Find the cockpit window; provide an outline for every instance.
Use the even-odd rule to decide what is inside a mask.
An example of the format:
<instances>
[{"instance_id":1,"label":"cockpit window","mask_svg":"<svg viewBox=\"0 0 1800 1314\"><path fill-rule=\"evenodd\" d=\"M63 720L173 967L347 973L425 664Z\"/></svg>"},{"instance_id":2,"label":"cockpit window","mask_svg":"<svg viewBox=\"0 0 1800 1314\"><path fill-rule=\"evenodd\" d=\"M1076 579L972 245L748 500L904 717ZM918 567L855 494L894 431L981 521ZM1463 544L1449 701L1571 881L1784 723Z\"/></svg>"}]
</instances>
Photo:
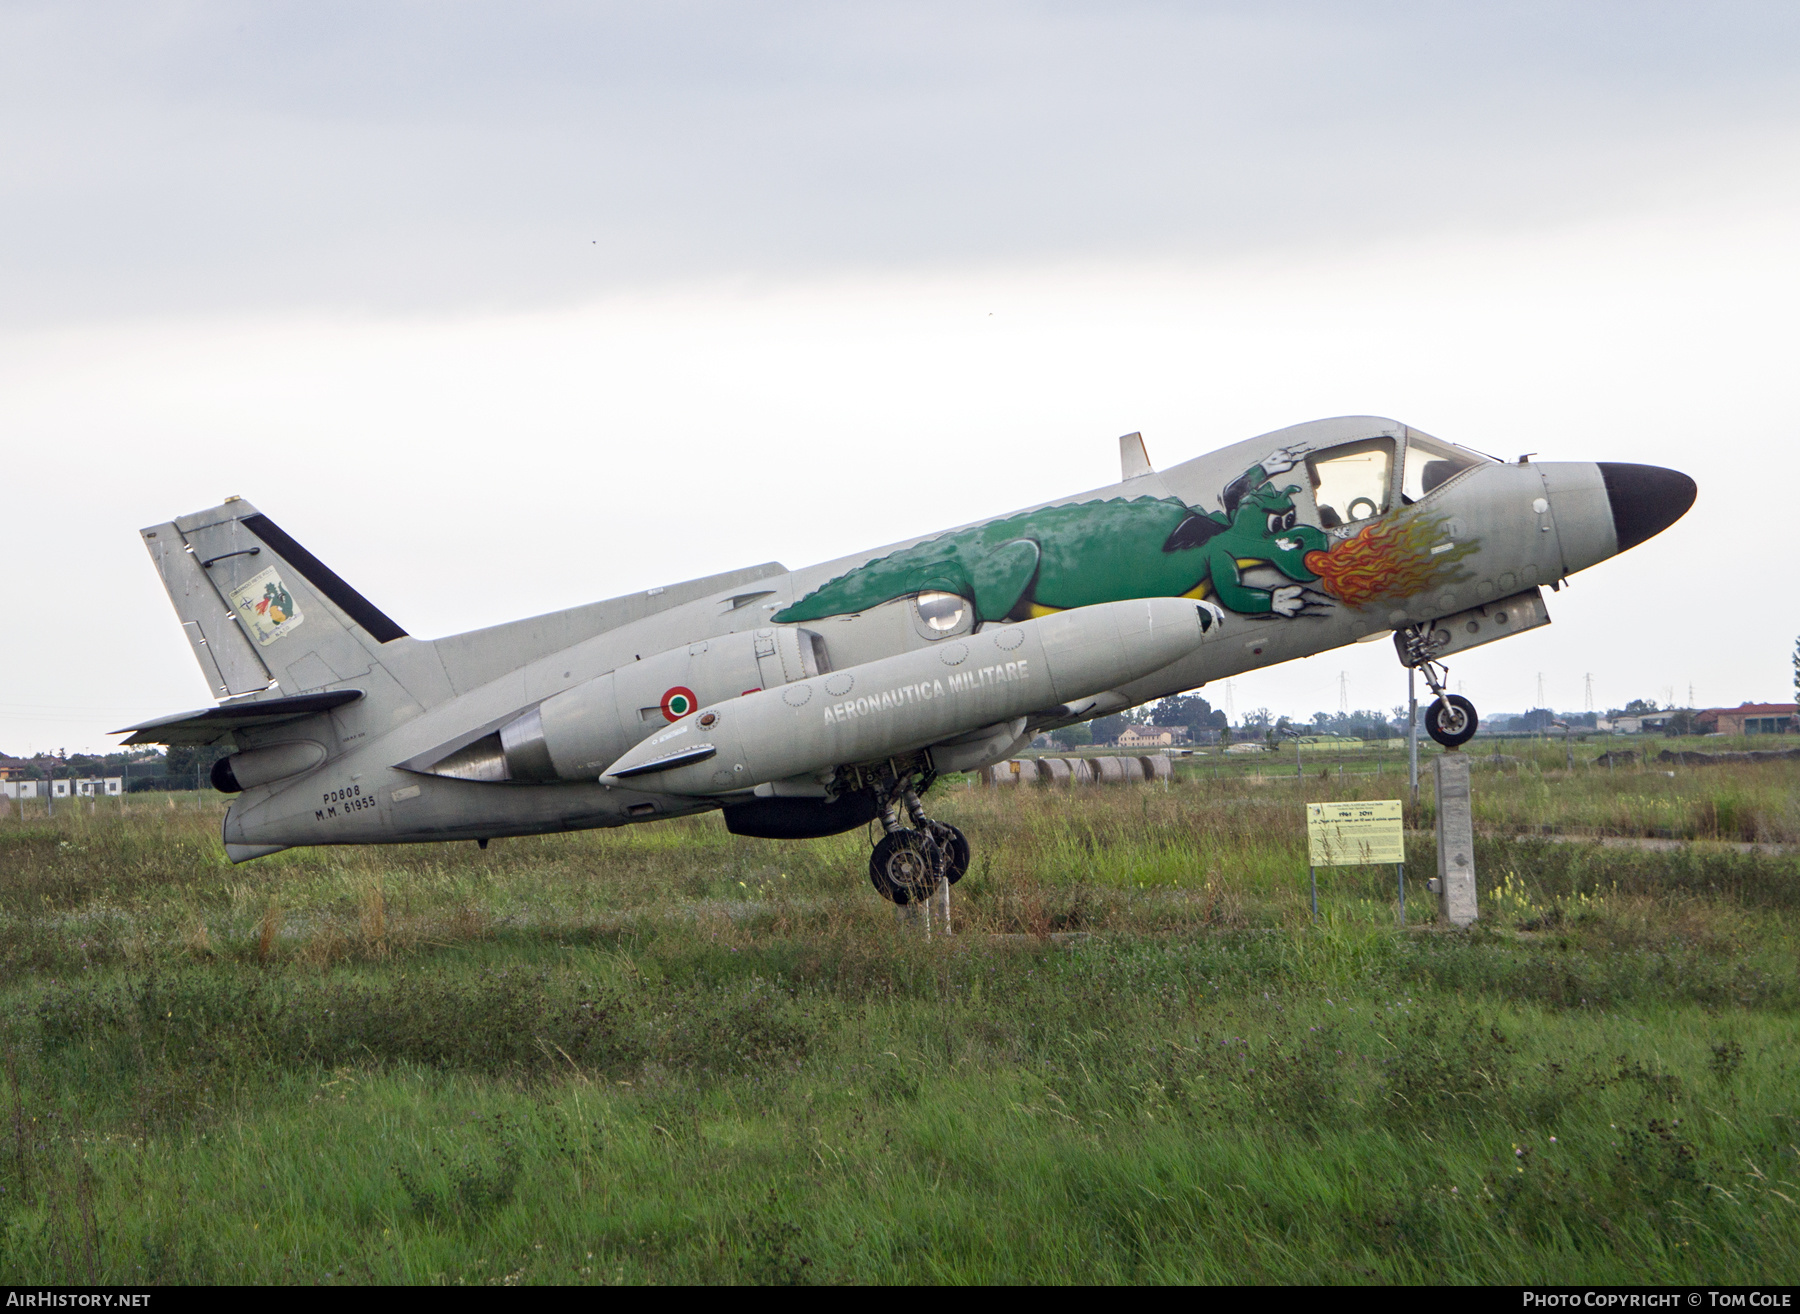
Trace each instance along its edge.
<instances>
[{"instance_id":1,"label":"cockpit window","mask_svg":"<svg viewBox=\"0 0 1800 1314\"><path fill-rule=\"evenodd\" d=\"M1478 458L1445 445L1413 435L1408 438L1402 489L1403 504L1409 504L1419 500L1458 473L1480 463Z\"/></svg>"},{"instance_id":2,"label":"cockpit window","mask_svg":"<svg viewBox=\"0 0 1800 1314\"><path fill-rule=\"evenodd\" d=\"M1330 529L1374 518L1388 510L1394 453L1394 439L1381 437L1329 449L1307 460L1315 500L1323 528Z\"/></svg>"}]
</instances>

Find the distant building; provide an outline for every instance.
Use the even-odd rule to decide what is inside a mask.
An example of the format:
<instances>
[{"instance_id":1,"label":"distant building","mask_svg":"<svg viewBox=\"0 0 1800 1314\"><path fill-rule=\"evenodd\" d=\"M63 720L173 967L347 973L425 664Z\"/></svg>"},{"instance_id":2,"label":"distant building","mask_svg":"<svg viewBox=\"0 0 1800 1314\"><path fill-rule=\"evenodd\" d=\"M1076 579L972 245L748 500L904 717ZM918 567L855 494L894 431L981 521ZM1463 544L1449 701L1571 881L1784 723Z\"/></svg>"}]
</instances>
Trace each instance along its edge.
<instances>
[{"instance_id":1,"label":"distant building","mask_svg":"<svg viewBox=\"0 0 1800 1314\"><path fill-rule=\"evenodd\" d=\"M64 799L72 797L92 798L98 796L115 797L123 795L124 777L61 779L50 781L19 779L0 779L0 795L8 799L32 799L45 798Z\"/></svg>"},{"instance_id":2,"label":"distant building","mask_svg":"<svg viewBox=\"0 0 1800 1314\"><path fill-rule=\"evenodd\" d=\"M1735 708L1714 708L1699 712L1695 719L1702 732L1733 735L1782 734L1795 732L1800 706L1794 703L1769 704L1745 703Z\"/></svg>"},{"instance_id":3,"label":"distant building","mask_svg":"<svg viewBox=\"0 0 1800 1314\"><path fill-rule=\"evenodd\" d=\"M1189 736L1189 728L1185 726L1162 726L1146 724L1142 725L1129 725L1120 733L1115 742L1120 747L1167 747L1187 743Z\"/></svg>"},{"instance_id":4,"label":"distant building","mask_svg":"<svg viewBox=\"0 0 1800 1314\"><path fill-rule=\"evenodd\" d=\"M1596 718L1595 728L1603 733L1626 734L1653 733L1666 729L1673 718L1680 714L1675 710L1667 710L1647 714Z\"/></svg>"}]
</instances>

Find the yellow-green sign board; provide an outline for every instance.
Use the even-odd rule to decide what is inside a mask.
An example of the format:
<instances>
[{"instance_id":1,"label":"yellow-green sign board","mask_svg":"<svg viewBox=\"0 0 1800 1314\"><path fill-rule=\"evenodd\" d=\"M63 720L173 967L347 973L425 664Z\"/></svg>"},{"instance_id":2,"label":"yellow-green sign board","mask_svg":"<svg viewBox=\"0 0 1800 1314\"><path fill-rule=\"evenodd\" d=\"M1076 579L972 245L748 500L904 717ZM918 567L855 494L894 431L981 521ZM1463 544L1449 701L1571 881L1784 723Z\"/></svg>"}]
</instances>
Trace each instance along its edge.
<instances>
[{"instance_id":1,"label":"yellow-green sign board","mask_svg":"<svg viewBox=\"0 0 1800 1314\"><path fill-rule=\"evenodd\" d=\"M1355 802L1306 804L1307 814L1310 866L1321 867L1404 863L1404 849L1402 806L1399 799Z\"/></svg>"}]
</instances>

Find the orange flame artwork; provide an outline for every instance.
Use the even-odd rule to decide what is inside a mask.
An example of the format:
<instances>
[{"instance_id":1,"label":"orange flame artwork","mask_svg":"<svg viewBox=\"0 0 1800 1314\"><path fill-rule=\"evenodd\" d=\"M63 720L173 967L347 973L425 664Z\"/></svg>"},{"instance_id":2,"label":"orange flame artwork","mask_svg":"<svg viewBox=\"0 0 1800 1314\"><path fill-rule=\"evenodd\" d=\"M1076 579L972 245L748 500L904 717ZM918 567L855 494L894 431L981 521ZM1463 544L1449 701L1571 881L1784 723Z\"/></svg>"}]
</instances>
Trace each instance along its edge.
<instances>
[{"instance_id":1,"label":"orange flame artwork","mask_svg":"<svg viewBox=\"0 0 1800 1314\"><path fill-rule=\"evenodd\" d=\"M1446 520L1404 519L1386 524L1372 524L1351 537L1337 541L1325 552L1311 551L1304 559L1306 567L1318 575L1323 589L1353 608L1378 600L1408 596L1461 576L1461 570L1450 570L1454 563L1477 547L1473 542L1453 543L1445 533Z\"/></svg>"}]
</instances>

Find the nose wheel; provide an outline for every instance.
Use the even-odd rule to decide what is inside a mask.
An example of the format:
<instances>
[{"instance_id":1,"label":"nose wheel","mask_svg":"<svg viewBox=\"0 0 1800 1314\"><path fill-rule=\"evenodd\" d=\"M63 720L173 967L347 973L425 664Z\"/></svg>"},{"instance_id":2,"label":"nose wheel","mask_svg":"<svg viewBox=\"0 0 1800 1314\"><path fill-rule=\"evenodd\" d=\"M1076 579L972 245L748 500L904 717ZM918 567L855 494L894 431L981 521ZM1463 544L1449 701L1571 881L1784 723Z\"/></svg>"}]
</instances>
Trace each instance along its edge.
<instances>
[{"instance_id":1,"label":"nose wheel","mask_svg":"<svg viewBox=\"0 0 1800 1314\"><path fill-rule=\"evenodd\" d=\"M1420 671L1434 695L1434 701L1427 707L1424 719L1427 735L1448 749L1458 748L1475 735L1479 722L1475 706L1464 696L1446 693L1444 681L1447 677L1447 668L1432 659L1437 647L1430 642L1430 625L1419 624L1407 627L1396 635L1403 663Z\"/></svg>"},{"instance_id":2,"label":"nose wheel","mask_svg":"<svg viewBox=\"0 0 1800 1314\"><path fill-rule=\"evenodd\" d=\"M1461 695L1445 695L1433 700L1425 714L1425 726L1429 736L1447 748L1457 748L1474 736L1478 725L1477 713L1472 703Z\"/></svg>"}]
</instances>

